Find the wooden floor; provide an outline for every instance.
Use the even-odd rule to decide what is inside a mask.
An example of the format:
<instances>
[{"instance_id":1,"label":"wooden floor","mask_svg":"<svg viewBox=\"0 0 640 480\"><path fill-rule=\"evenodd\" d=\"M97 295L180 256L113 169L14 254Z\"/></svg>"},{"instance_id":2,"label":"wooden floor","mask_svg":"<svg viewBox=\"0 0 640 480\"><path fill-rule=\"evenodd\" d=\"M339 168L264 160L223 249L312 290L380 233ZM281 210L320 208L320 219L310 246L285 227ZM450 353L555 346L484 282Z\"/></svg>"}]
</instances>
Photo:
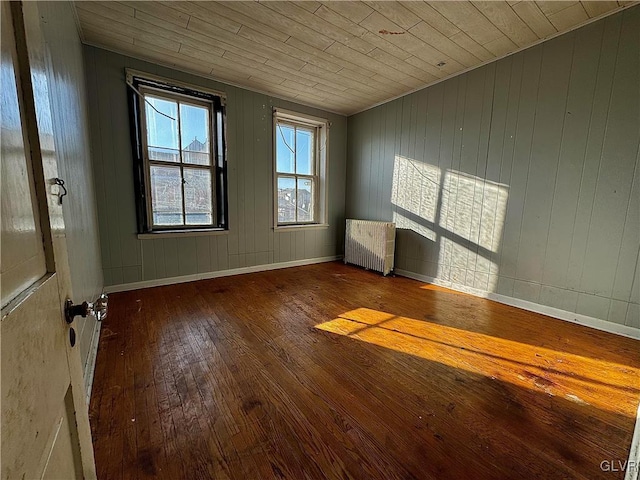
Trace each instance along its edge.
<instances>
[{"instance_id":1,"label":"wooden floor","mask_svg":"<svg viewBox=\"0 0 640 480\"><path fill-rule=\"evenodd\" d=\"M142 478L191 479L294 479L353 478L358 479L623 478L623 472L602 472L601 461L626 461L640 395L640 342L634 341L400 277L388 278L337 262L114 294L110 298L110 312L102 328L90 411L99 479Z\"/></svg>"}]
</instances>

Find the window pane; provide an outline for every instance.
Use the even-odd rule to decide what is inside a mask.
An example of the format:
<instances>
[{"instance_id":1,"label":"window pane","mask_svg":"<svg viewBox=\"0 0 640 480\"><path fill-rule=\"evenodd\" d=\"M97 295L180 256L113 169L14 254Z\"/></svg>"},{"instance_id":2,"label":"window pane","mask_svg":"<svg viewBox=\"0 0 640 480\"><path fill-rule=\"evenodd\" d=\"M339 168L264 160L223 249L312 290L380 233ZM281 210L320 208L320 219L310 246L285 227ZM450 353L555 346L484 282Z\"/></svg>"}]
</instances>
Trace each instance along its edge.
<instances>
[{"instance_id":1,"label":"window pane","mask_svg":"<svg viewBox=\"0 0 640 480\"><path fill-rule=\"evenodd\" d=\"M281 173L294 173L294 156L293 152L295 147L294 136L294 128L283 124L277 123L276 128L276 163L277 171Z\"/></svg>"},{"instance_id":2,"label":"window pane","mask_svg":"<svg viewBox=\"0 0 640 480\"><path fill-rule=\"evenodd\" d=\"M149 158L152 160L175 162L180 162L178 148L177 103L173 101L167 100L149 95L145 95L146 100L145 104L147 139Z\"/></svg>"},{"instance_id":3,"label":"window pane","mask_svg":"<svg viewBox=\"0 0 640 480\"><path fill-rule=\"evenodd\" d=\"M183 154L183 162L200 165L210 165L209 110L204 107L180 104L181 139Z\"/></svg>"},{"instance_id":4,"label":"window pane","mask_svg":"<svg viewBox=\"0 0 640 480\"><path fill-rule=\"evenodd\" d=\"M279 177L277 181L278 187L278 223L296 222L296 218L295 214L296 208L296 199L295 178Z\"/></svg>"},{"instance_id":5,"label":"window pane","mask_svg":"<svg viewBox=\"0 0 640 480\"><path fill-rule=\"evenodd\" d=\"M210 170L190 168L184 168L184 187L185 203L186 225L209 225L213 223L213 218L211 178L211 174Z\"/></svg>"},{"instance_id":6,"label":"window pane","mask_svg":"<svg viewBox=\"0 0 640 480\"><path fill-rule=\"evenodd\" d=\"M296 129L296 173L309 175L313 174L313 163L314 143L313 138L315 133L311 130L299 128Z\"/></svg>"},{"instance_id":7,"label":"window pane","mask_svg":"<svg viewBox=\"0 0 640 480\"><path fill-rule=\"evenodd\" d=\"M298 222L310 222L314 220L313 184L313 180L305 178L297 178L297 218Z\"/></svg>"},{"instance_id":8,"label":"window pane","mask_svg":"<svg viewBox=\"0 0 640 480\"><path fill-rule=\"evenodd\" d=\"M153 219L153 224L166 226L179 225L183 225L181 175L179 167L156 166L152 165L150 168L151 178L151 188Z\"/></svg>"}]
</instances>

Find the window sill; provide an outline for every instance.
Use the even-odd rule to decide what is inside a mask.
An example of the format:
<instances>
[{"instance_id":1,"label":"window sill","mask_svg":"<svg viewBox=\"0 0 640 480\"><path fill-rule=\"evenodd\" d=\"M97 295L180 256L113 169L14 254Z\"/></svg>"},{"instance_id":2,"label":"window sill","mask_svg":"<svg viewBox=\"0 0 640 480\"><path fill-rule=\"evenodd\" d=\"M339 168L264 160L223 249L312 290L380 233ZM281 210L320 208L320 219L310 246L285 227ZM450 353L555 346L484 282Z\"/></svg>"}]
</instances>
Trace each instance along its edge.
<instances>
[{"instance_id":1,"label":"window sill","mask_svg":"<svg viewBox=\"0 0 640 480\"><path fill-rule=\"evenodd\" d=\"M321 229L328 228L330 224L324 223L320 224L310 224L288 225L274 226L274 231L298 230L301 229Z\"/></svg>"},{"instance_id":2,"label":"window sill","mask_svg":"<svg viewBox=\"0 0 640 480\"><path fill-rule=\"evenodd\" d=\"M229 230L217 229L199 229L195 230L178 230L158 231L154 232L137 234L137 239L151 239L164 238L187 237L208 236L225 235L229 234Z\"/></svg>"}]
</instances>

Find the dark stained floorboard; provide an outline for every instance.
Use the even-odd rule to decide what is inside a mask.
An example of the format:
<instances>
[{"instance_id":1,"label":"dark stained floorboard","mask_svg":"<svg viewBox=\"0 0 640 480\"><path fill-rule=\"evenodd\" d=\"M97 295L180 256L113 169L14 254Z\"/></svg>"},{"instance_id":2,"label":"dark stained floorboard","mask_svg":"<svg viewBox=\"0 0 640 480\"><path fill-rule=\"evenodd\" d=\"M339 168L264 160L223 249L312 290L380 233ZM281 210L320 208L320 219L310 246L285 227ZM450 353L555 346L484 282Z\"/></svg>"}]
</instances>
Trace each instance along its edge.
<instances>
[{"instance_id":1,"label":"dark stained floorboard","mask_svg":"<svg viewBox=\"0 0 640 480\"><path fill-rule=\"evenodd\" d=\"M602 460L626 461L640 395L640 342L399 277L386 277L337 262L112 294L100 341L90 412L99 479L185 478L256 479L350 479L623 478L623 472L602 472Z\"/></svg>"}]
</instances>

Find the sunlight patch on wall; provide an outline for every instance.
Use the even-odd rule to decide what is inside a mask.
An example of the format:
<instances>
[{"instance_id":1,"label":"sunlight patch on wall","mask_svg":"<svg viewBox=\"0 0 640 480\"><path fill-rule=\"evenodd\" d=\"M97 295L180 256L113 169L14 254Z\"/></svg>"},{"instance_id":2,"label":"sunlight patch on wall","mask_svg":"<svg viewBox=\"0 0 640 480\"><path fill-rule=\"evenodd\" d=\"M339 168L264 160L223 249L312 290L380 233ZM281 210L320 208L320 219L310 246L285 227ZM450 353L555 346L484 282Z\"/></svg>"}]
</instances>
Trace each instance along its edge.
<instances>
[{"instance_id":1,"label":"sunlight patch on wall","mask_svg":"<svg viewBox=\"0 0 640 480\"><path fill-rule=\"evenodd\" d=\"M410 230L435 243L437 250L438 278L445 281L488 291L494 291L497 283L498 266L494 257L499 250L508 196L508 186L459 171L447 170L443 173L439 167L396 154L395 158L391 200L394 206L393 220L398 229Z\"/></svg>"},{"instance_id":2,"label":"sunlight patch on wall","mask_svg":"<svg viewBox=\"0 0 640 480\"><path fill-rule=\"evenodd\" d=\"M395 159L392 189L392 203L406 212L405 213L394 210L393 220L398 228L411 230L435 242L436 233L418 220L422 219L431 223L435 223L441 177L440 168L425 163L412 160L402 156L396 155ZM412 214L419 218L414 219L408 214Z\"/></svg>"},{"instance_id":3,"label":"sunlight patch on wall","mask_svg":"<svg viewBox=\"0 0 640 480\"><path fill-rule=\"evenodd\" d=\"M440 225L459 236L477 245L493 252L498 250L503 223L505 218L508 189L505 185L497 183L464 173L448 170L445 174L442 191L442 204Z\"/></svg>"},{"instance_id":4,"label":"sunlight patch on wall","mask_svg":"<svg viewBox=\"0 0 640 480\"><path fill-rule=\"evenodd\" d=\"M498 266L492 259L493 254L498 251L505 218L508 195L508 186L459 172L447 171L444 176L440 217L440 227L454 235L442 235L439 253L439 278L453 282L493 292L497 280Z\"/></svg>"}]
</instances>

